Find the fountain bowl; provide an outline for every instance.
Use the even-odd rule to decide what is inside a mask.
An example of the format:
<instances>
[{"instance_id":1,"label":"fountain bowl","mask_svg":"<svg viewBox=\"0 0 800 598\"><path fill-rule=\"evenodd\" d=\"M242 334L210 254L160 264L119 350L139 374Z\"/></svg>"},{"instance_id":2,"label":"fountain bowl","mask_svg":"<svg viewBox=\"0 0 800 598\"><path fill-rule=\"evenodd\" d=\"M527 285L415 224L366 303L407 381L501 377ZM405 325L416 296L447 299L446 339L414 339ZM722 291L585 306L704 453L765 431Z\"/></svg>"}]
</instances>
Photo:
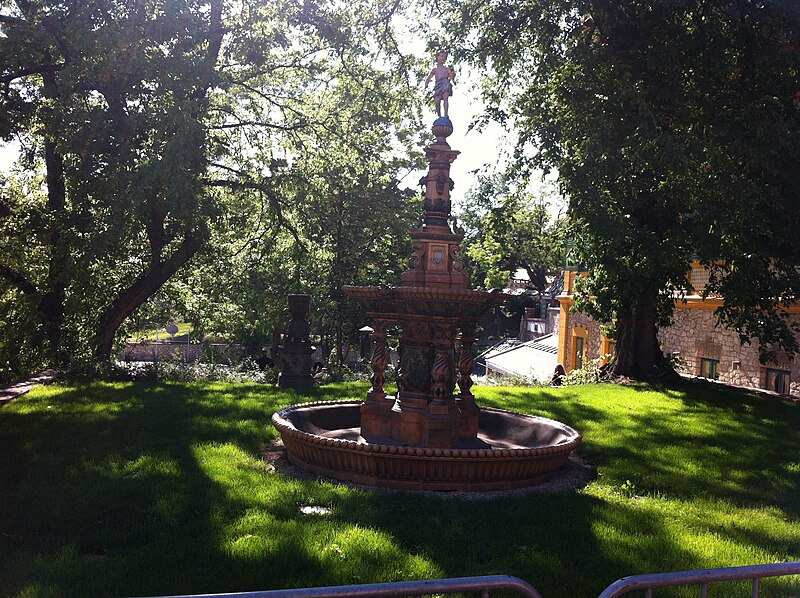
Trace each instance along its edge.
<instances>
[{"instance_id":1,"label":"fountain bowl","mask_svg":"<svg viewBox=\"0 0 800 598\"><path fill-rule=\"evenodd\" d=\"M550 419L493 408L480 408L477 438L465 441L453 448L433 448L405 446L389 439L373 438L368 441L360 435L360 400L344 401L327 401L301 404L282 409L273 415L272 422L280 433L291 463L299 468L324 476L351 483L410 490L496 491L532 486L556 477L561 467L581 441L581 435L569 426Z\"/></svg>"}]
</instances>

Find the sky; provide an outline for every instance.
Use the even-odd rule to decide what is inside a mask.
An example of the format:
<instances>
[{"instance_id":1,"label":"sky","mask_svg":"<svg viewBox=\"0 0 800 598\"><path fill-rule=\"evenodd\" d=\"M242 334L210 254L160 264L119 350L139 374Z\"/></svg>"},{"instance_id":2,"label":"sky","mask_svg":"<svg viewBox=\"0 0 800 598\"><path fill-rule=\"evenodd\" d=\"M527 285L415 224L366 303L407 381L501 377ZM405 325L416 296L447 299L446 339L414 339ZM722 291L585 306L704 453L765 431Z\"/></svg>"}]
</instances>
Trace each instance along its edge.
<instances>
[{"instance_id":1,"label":"sky","mask_svg":"<svg viewBox=\"0 0 800 598\"><path fill-rule=\"evenodd\" d=\"M0 172L8 172L17 156L17 150L14 144L5 145L0 141Z\"/></svg>"}]
</instances>

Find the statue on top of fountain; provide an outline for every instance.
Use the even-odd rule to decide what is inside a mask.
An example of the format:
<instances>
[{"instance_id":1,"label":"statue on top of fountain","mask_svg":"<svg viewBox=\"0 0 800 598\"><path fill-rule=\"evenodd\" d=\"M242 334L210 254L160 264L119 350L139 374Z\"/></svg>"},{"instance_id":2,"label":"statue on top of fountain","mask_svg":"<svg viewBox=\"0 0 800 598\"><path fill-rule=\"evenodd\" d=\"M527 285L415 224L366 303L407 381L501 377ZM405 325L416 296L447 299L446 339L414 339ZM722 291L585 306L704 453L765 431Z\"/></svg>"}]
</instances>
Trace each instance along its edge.
<instances>
[{"instance_id":1,"label":"statue on top of fountain","mask_svg":"<svg viewBox=\"0 0 800 598\"><path fill-rule=\"evenodd\" d=\"M451 67L444 64L448 55L446 50L441 49L436 52L436 65L429 74L424 83L426 89L432 79L435 79L433 95L435 101L437 116L449 119L449 99L452 95L452 84L455 78L455 73ZM444 114L442 114L442 106L444 109Z\"/></svg>"}]
</instances>

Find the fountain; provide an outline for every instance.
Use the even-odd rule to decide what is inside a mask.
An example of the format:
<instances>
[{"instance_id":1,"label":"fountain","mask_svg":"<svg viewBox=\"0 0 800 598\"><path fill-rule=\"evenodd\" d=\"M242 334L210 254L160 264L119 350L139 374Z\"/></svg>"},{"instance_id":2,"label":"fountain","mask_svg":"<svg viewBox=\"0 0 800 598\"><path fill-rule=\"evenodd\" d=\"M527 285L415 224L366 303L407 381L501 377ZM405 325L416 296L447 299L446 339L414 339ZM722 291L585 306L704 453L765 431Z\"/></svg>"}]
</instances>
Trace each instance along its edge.
<instances>
[{"instance_id":1,"label":"fountain","mask_svg":"<svg viewBox=\"0 0 800 598\"><path fill-rule=\"evenodd\" d=\"M436 141L424 150L430 167L420 183L424 188L424 216L421 225L411 232L413 250L400 287L344 287L345 292L360 301L373 321L372 384L365 400L309 403L286 408L273 415L273 423L280 432L290 461L303 469L340 480L404 489L489 491L530 486L552 478L580 442L580 434L561 422L499 409L479 408L471 391L476 326L481 317L507 299L502 293L469 290L460 254L461 234L450 229L450 166L460 152L451 149L446 139L454 130L448 117L439 117L432 128ZM400 330L400 363L397 396L387 396L384 387L388 359L387 332L394 327Z\"/></svg>"}]
</instances>

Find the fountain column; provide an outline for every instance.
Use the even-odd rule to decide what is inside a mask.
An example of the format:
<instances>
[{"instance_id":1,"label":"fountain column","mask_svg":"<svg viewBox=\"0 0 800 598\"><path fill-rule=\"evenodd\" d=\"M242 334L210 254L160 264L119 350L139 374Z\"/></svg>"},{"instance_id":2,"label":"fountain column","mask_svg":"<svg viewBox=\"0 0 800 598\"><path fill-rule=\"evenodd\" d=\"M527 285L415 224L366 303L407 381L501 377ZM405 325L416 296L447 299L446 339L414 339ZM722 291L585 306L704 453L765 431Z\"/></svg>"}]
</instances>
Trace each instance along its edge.
<instances>
[{"instance_id":1,"label":"fountain column","mask_svg":"<svg viewBox=\"0 0 800 598\"><path fill-rule=\"evenodd\" d=\"M442 306L445 295L439 300L407 301L404 312L418 316L401 318L401 363L397 399L392 411L392 438L406 444L442 448L453 447L459 439L460 418L453 394L456 378L454 351L455 322L452 316L443 317ZM423 206L424 213L421 225L410 232L413 248L408 270L402 274L402 286L409 289L440 290L445 293L467 291L468 283L461 260L460 245L463 234L453 232L450 227L451 200L450 193L455 186L450 176L450 166L461 152L451 149L446 139L454 130L449 118L443 117L436 120L432 128L436 141L424 149L429 171L420 180L424 195Z\"/></svg>"},{"instance_id":2,"label":"fountain column","mask_svg":"<svg viewBox=\"0 0 800 598\"><path fill-rule=\"evenodd\" d=\"M456 400L456 404L460 413L459 438L474 438L477 433L479 408L470 389L474 383L471 376L474 366L474 359L473 344L475 340L475 324L470 324L462 327L461 338L461 346L458 365L459 374L458 385L460 391Z\"/></svg>"},{"instance_id":3,"label":"fountain column","mask_svg":"<svg viewBox=\"0 0 800 598\"><path fill-rule=\"evenodd\" d=\"M387 328L391 325L387 321L376 319L373 323L371 367L373 372L371 378L372 387L368 390L366 401L360 406L361 420L361 434L365 439L386 438L390 437L390 426L389 413L394 403L394 397L387 399L384 388L385 380L385 372L388 362Z\"/></svg>"},{"instance_id":4,"label":"fountain column","mask_svg":"<svg viewBox=\"0 0 800 598\"><path fill-rule=\"evenodd\" d=\"M444 117L436 120L432 128L437 142L425 148L426 159L429 164L428 174L419 181L424 189L424 216L421 226L410 232L413 248L408 270L402 274L402 286L437 288L466 289L468 282L463 270L463 265L460 255L460 242L463 238L463 234L452 233L449 223L451 208L450 193L455 185L449 175L451 165L461 152L452 150L446 140L454 129L449 119Z\"/></svg>"},{"instance_id":5,"label":"fountain column","mask_svg":"<svg viewBox=\"0 0 800 598\"><path fill-rule=\"evenodd\" d=\"M344 287L345 292L361 301L374 321L385 320L395 322L400 328L400 365L397 384L399 390L389 411L383 388L383 359L379 347L373 362L373 387L361 407L361 434L364 438L385 437L399 445L430 448L453 448L460 444L479 446L477 421L478 408L470 391L471 360L463 353L456 362L455 337L457 330L467 331L466 343L470 351L476 322L505 298L502 294L469 290L461 256L460 243L464 236L462 232L452 230L450 223L452 182L449 169L460 153L450 147L446 139L454 130L449 118L441 117L434 122L432 129L435 141L424 149L429 170L420 180L423 191L423 217L421 223L410 231L413 249L399 287ZM461 391L457 398L454 391L458 380Z\"/></svg>"},{"instance_id":6,"label":"fountain column","mask_svg":"<svg viewBox=\"0 0 800 598\"><path fill-rule=\"evenodd\" d=\"M455 384L454 331L453 325L443 324L434 325L434 354L432 368L432 375L431 400L428 405L427 424L427 446L436 447L452 447L457 443L459 435L459 415L453 394Z\"/></svg>"}]
</instances>

